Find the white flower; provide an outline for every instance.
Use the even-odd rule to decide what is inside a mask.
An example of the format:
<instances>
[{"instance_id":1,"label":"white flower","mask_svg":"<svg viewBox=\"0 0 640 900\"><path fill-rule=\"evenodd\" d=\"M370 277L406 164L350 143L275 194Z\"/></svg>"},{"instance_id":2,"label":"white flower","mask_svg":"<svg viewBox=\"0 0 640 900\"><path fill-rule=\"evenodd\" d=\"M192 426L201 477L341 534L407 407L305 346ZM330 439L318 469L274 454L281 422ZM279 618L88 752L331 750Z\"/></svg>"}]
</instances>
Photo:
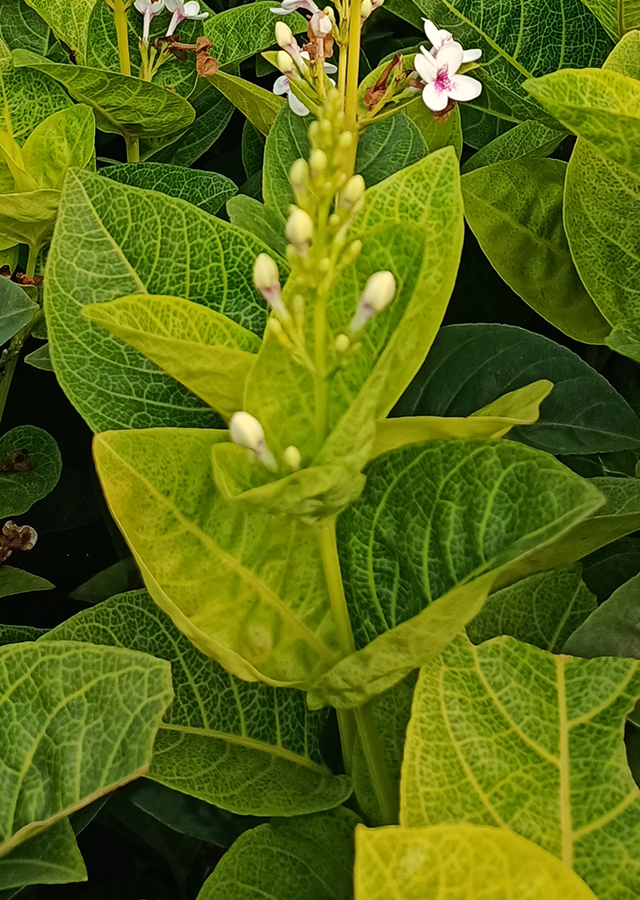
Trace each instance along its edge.
<instances>
[{"instance_id":1,"label":"white flower","mask_svg":"<svg viewBox=\"0 0 640 900\"><path fill-rule=\"evenodd\" d=\"M200 6L198 0L168 0L164 0L165 5L168 10L173 13L172 19L169 28L167 32L167 36L171 36L179 24L186 19L193 20L204 20L209 16L209 12L200 13Z\"/></svg>"},{"instance_id":2,"label":"white flower","mask_svg":"<svg viewBox=\"0 0 640 900\"><path fill-rule=\"evenodd\" d=\"M282 15L287 15L295 11L305 10L313 14L320 11L314 0L282 0L282 3L280 7L271 8L270 11L275 14Z\"/></svg>"},{"instance_id":3,"label":"white flower","mask_svg":"<svg viewBox=\"0 0 640 900\"><path fill-rule=\"evenodd\" d=\"M456 74L463 61L463 51L460 44L452 40L446 42L433 54L421 47L421 53L416 54L414 65L420 77L425 83L422 96L427 107L435 112L444 110L447 106L450 98L457 101L466 101L474 99L479 96L482 90L482 83L468 76Z\"/></svg>"},{"instance_id":4,"label":"white flower","mask_svg":"<svg viewBox=\"0 0 640 900\"><path fill-rule=\"evenodd\" d=\"M149 39L151 20L165 8L164 0L135 0L134 6L139 13L143 15L144 19L143 34L143 39L146 44Z\"/></svg>"},{"instance_id":5,"label":"white flower","mask_svg":"<svg viewBox=\"0 0 640 900\"><path fill-rule=\"evenodd\" d=\"M231 439L235 443L255 452L261 463L273 471L277 468L274 457L268 449L265 440L264 431L260 422L246 411L237 411L231 418L229 425Z\"/></svg>"},{"instance_id":6,"label":"white flower","mask_svg":"<svg viewBox=\"0 0 640 900\"><path fill-rule=\"evenodd\" d=\"M286 75L282 75L276 79L273 88L273 93L277 95L287 95L290 108L297 116L305 116L309 114L309 110L295 95L290 89L289 79ZM328 74L333 74L337 71L337 67L330 63L324 63L324 72ZM305 50L300 54L303 59L309 60L309 55ZM331 83L335 85L335 81L330 79Z\"/></svg>"},{"instance_id":7,"label":"white flower","mask_svg":"<svg viewBox=\"0 0 640 900\"><path fill-rule=\"evenodd\" d=\"M443 29L439 29L430 19L423 19L425 33L432 45L431 54L435 55L442 47L446 43L453 41L453 34ZM467 51L463 50L462 63L474 62L482 56L482 49L472 49Z\"/></svg>"}]
</instances>

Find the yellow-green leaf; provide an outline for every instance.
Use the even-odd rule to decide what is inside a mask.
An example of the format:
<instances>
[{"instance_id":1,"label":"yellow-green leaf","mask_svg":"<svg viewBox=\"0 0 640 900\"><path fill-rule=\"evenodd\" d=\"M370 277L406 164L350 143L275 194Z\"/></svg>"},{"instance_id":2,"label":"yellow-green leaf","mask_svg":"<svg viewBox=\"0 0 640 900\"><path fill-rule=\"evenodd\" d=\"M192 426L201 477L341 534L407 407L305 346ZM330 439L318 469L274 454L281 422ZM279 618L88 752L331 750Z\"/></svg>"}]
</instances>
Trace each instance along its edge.
<instances>
[{"instance_id":1,"label":"yellow-green leaf","mask_svg":"<svg viewBox=\"0 0 640 900\"><path fill-rule=\"evenodd\" d=\"M223 72L219 71L208 79L220 93L224 95L262 134L267 135L277 116L285 102L282 98L265 89L246 80Z\"/></svg>"}]
</instances>

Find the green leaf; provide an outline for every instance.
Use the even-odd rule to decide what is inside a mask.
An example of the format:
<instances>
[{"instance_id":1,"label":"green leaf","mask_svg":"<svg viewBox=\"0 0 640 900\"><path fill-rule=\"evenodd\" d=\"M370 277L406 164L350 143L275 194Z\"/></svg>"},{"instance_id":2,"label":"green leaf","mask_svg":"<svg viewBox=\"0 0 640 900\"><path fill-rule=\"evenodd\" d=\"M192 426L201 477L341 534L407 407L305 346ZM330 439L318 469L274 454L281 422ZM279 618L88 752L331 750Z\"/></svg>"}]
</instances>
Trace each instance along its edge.
<instances>
[{"instance_id":1,"label":"green leaf","mask_svg":"<svg viewBox=\"0 0 640 900\"><path fill-rule=\"evenodd\" d=\"M0 892L32 885L47 884L64 884L87 880L87 871L76 841L74 832L68 819L63 819L16 847L0 859Z\"/></svg>"},{"instance_id":2,"label":"green leaf","mask_svg":"<svg viewBox=\"0 0 640 900\"><path fill-rule=\"evenodd\" d=\"M76 101L87 104L94 109L98 128L104 132L120 134L130 139L144 138L170 134L184 129L193 122L195 114L192 106L184 98L155 84L132 77L79 65L54 63L44 58L25 50L15 50L12 55L16 67L34 68L59 82Z\"/></svg>"},{"instance_id":3,"label":"green leaf","mask_svg":"<svg viewBox=\"0 0 640 900\"><path fill-rule=\"evenodd\" d=\"M640 571L640 541L634 537L624 537L596 551L584 559L582 564L584 580L588 587L597 597L599 603L603 602L618 588Z\"/></svg>"},{"instance_id":4,"label":"green leaf","mask_svg":"<svg viewBox=\"0 0 640 900\"><path fill-rule=\"evenodd\" d=\"M19 331L30 323L38 309L38 305L34 302L23 288L6 277L0 277L0 345L6 343Z\"/></svg>"},{"instance_id":5,"label":"green leaf","mask_svg":"<svg viewBox=\"0 0 640 900\"><path fill-rule=\"evenodd\" d=\"M305 19L297 13L283 17L274 15L270 10L274 3L269 0L263 1L224 10L216 15L211 15L204 23L204 33L212 42L211 55L218 59L220 66L230 68L259 52L275 44L275 24L279 21L284 21L296 35L306 30L307 24Z\"/></svg>"},{"instance_id":6,"label":"green leaf","mask_svg":"<svg viewBox=\"0 0 640 900\"><path fill-rule=\"evenodd\" d=\"M483 167L462 177L462 185L466 217L481 247L498 273L517 294L539 314L569 336L588 343L603 343L611 327L603 317L582 284L569 250L562 219L564 182L567 163L559 160L535 159L503 162Z\"/></svg>"},{"instance_id":7,"label":"green leaf","mask_svg":"<svg viewBox=\"0 0 640 900\"><path fill-rule=\"evenodd\" d=\"M49 350L49 344L45 343L24 357L24 362L40 370L54 372Z\"/></svg>"},{"instance_id":8,"label":"green leaf","mask_svg":"<svg viewBox=\"0 0 640 900\"><path fill-rule=\"evenodd\" d=\"M46 633L47 629L42 629L31 626L9 625L0 624L0 645L19 643L25 641L34 641L43 634ZM1 572L11 567L3 565Z\"/></svg>"},{"instance_id":9,"label":"green leaf","mask_svg":"<svg viewBox=\"0 0 640 900\"><path fill-rule=\"evenodd\" d=\"M344 808L303 818L275 819L242 835L217 865L198 895L198 900L251 900L258 896L267 900L340 900L353 900L354 830L360 819L355 813Z\"/></svg>"},{"instance_id":10,"label":"green leaf","mask_svg":"<svg viewBox=\"0 0 640 900\"><path fill-rule=\"evenodd\" d=\"M239 77L219 71L214 75L208 78L209 82L222 94L264 135L268 134L285 102L282 98L275 95L271 92Z\"/></svg>"},{"instance_id":11,"label":"green leaf","mask_svg":"<svg viewBox=\"0 0 640 900\"><path fill-rule=\"evenodd\" d=\"M0 212L0 241L11 243L25 243L37 249L50 241L54 228L60 201L60 190L45 189L26 192L0 194L3 203Z\"/></svg>"},{"instance_id":12,"label":"green leaf","mask_svg":"<svg viewBox=\"0 0 640 900\"><path fill-rule=\"evenodd\" d=\"M34 643L28 642L0 647L2 702L0 706L0 726L4 734L12 736L5 748L5 767L0 774L0 856L48 826L114 788L144 773L150 763L152 743L163 713L172 697L170 665L139 653L47 639Z\"/></svg>"},{"instance_id":13,"label":"green leaf","mask_svg":"<svg viewBox=\"0 0 640 900\"><path fill-rule=\"evenodd\" d=\"M49 494L57 484L61 473L62 463L59 449L54 439L45 430L29 425L16 427L0 437L0 463L4 463L4 471L0 471L0 518L23 515L38 501ZM11 458L17 453L26 454L28 470L12 471Z\"/></svg>"},{"instance_id":14,"label":"green leaf","mask_svg":"<svg viewBox=\"0 0 640 900\"><path fill-rule=\"evenodd\" d=\"M91 605L101 602L117 594L122 593L133 587L141 586L141 578L135 562L130 556L104 569L76 588L69 594L70 598Z\"/></svg>"},{"instance_id":15,"label":"green leaf","mask_svg":"<svg viewBox=\"0 0 640 900\"><path fill-rule=\"evenodd\" d=\"M211 215L215 215L233 195L237 193L237 188L232 181L219 173L191 169L181 166L151 162L111 166L101 169L100 174L122 184L155 191L190 202Z\"/></svg>"},{"instance_id":16,"label":"green leaf","mask_svg":"<svg viewBox=\"0 0 640 900\"><path fill-rule=\"evenodd\" d=\"M466 631L471 640L477 644L502 635L507 635L545 650L557 653L561 652L566 640L584 621L597 606L596 599L583 582L580 565L564 569L557 569L531 576L491 595L480 613L467 627Z\"/></svg>"},{"instance_id":17,"label":"green leaf","mask_svg":"<svg viewBox=\"0 0 640 900\"><path fill-rule=\"evenodd\" d=\"M487 144L471 156L462 167L462 172L466 174L479 168L507 160L530 158L543 158L549 156L559 145L566 135L561 131L534 120L527 120L517 125Z\"/></svg>"},{"instance_id":18,"label":"green leaf","mask_svg":"<svg viewBox=\"0 0 640 900\"><path fill-rule=\"evenodd\" d=\"M85 57L88 26L90 15L95 4L95 0L50 0L25 0L50 26L57 38L63 40L72 50L76 51L80 63L82 63Z\"/></svg>"},{"instance_id":19,"label":"green leaf","mask_svg":"<svg viewBox=\"0 0 640 900\"><path fill-rule=\"evenodd\" d=\"M640 421L629 405L602 376L569 350L540 335L512 326L492 324L449 325L441 330L424 365L394 410L395 415L467 416L495 399L495 395L518 389L534 379L546 378L554 384L553 391L542 405L540 418L536 424L511 430L510 437L555 454L595 453L637 447L640 436Z\"/></svg>"},{"instance_id":20,"label":"green leaf","mask_svg":"<svg viewBox=\"0 0 640 900\"><path fill-rule=\"evenodd\" d=\"M637 249L637 236L640 225L640 170L634 175L601 153L595 146L581 137L577 142L569 163L566 180L564 222L570 249L581 279L604 317L614 325L639 318L638 285L640 281L640 262ZM616 79L619 73L640 80L640 32L634 31L626 36L614 50L602 68Z\"/></svg>"},{"instance_id":21,"label":"green leaf","mask_svg":"<svg viewBox=\"0 0 640 900\"><path fill-rule=\"evenodd\" d=\"M483 5L471 0L415 0L418 9L442 28L449 30L465 49L479 47L483 52L481 67L472 73L486 86L479 98L469 104L489 117L505 115L515 122L525 119L540 119L554 125L544 112L522 89L524 79L540 76L558 69L601 65L611 45L605 31L580 0L559 0L551 6L532 0L491 0Z\"/></svg>"},{"instance_id":22,"label":"green leaf","mask_svg":"<svg viewBox=\"0 0 640 900\"><path fill-rule=\"evenodd\" d=\"M619 353L640 362L640 320L634 319L621 322L614 326L607 338L606 343L610 348Z\"/></svg>"},{"instance_id":23,"label":"green leaf","mask_svg":"<svg viewBox=\"0 0 640 900\"><path fill-rule=\"evenodd\" d=\"M265 138L250 122L246 121L243 126L241 143L242 163L247 179L255 176L260 177L262 172L264 155L265 142Z\"/></svg>"},{"instance_id":24,"label":"green leaf","mask_svg":"<svg viewBox=\"0 0 640 900\"><path fill-rule=\"evenodd\" d=\"M623 723L640 693L639 661L604 658L589 660L554 655L508 638L498 638L477 648L462 636L421 672L416 689L403 766L400 823L412 828L454 821L509 828L540 845L583 878L601 900L633 900L640 889L640 793L629 771L623 739Z\"/></svg>"},{"instance_id":25,"label":"green leaf","mask_svg":"<svg viewBox=\"0 0 640 900\"><path fill-rule=\"evenodd\" d=\"M308 700L312 708L329 702L337 706L356 706L405 677L408 672L435 657L480 610L489 591L508 575L600 507L604 499L595 488L547 455L508 441L450 441L435 441L386 454L366 467L367 483L362 496L338 518L337 535L345 593L357 652L343 659L313 687Z\"/></svg>"},{"instance_id":26,"label":"green leaf","mask_svg":"<svg viewBox=\"0 0 640 900\"><path fill-rule=\"evenodd\" d=\"M196 646L242 679L303 688L338 659L338 640L333 619L328 615L329 603L318 542L312 529L291 519L274 519L265 513L251 512L251 519L235 504L230 504L220 496L213 479L211 456L214 445L228 437L226 432L176 428L106 433L95 438L94 451L99 475L114 518L129 543L152 596ZM216 595L202 594L201 584L216 583Z\"/></svg>"},{"instance_id":27,"label":"green leaf","mask_svg":"<svg viewBox=\"0 0 640 900\"><path fill-rule=\"evenodd\" d=\"M155 295L182 296L223 313L240 325L261 336L266 322L266 306L252 285L253 260L266 247L246 233L178 199L117 184L86 172L73 172L67 179L54 239L48 258L45 300L52 359L60 385L94 430L168 425L209 427L219 421L205 404L132 349L81 317L82 306L147 291Z\"/></svg>"},{"instance_id":28,"label":"green leaf","mask_svg":"<svg viewBox=\"0 0 640 900\"><path fill-rule=\"evenodd\" d=\"M459 159L462 153L463 141L460 109L457 105L444 122L435 119L431 112L425 105L421 96L406 105L403 109L409 119L416 125L422 136L429 152L433 152L446 146L453 146Z\"/></svg>"},{"instance_id":29,"label":"green leaf","mask_svg":"<svg viewBox=\"0 0 640 900\"><path fill-rule=\"evenodd\" d=\"M89 164L94 154L95 132L95 120L93 112L89 106L78 104L53 114L38 125L30 135L22 148L22 156L26 170L41 188L61 190L68 169L72 166L83 168Z\"/></svg>"},{"instance_id":30,"label":"green leaf","mask_svg":"<svg viewBox=\"0 0 640 900\"><path fill-rule=\"evenodd\" d=\"M640 81L616 71L601 69L565 69L525 83L525 89L559 121L568 129L594 146L604 156L635 176L640 178Z\"/></svg>"},{"instance_id":31,"label":"green leaf","mask_svg":"<svg viewBox=\"0 0 640 900\"><path fill-rule=\"evenodd\" d=\"M227 210L231 223L244 229L262 241L284 261L287 242L284 234L283 221L279 211L253 198L243 195L238 195L227 201Z\"/></svg>"},{"instance_id":32,"label":"green leaf","mask_svg":"<svg viewBox=\"0 0 640 900\"><path fill-rule=\"evenodd\" d=\"M212 85L208 85L205 90L189 99L196 113L195 121L181 134L176 138L172 138L169 144L151 152L146 158L153 161L188 167L194 163L213 146L225 129L235 109L232 103Z\"/></svg>"},{"instance_id":33,"label":"green leaf","mask_svg":"<svg viewBox=\"0 0 640 900\"><path fill-rule=\"evenodd\" d=\"M563 651L571 655L585 658L604 657L616 657L640 659L640 606L638 599L640 588L640 575L636 575L620 587L586 619L568 639Z\"/></svg>"},{"instance_id":34,"label":"green leaf","mask_svg":"<svg viewBox=\"0 0 640 900\"><path fill-rule=\"evenodd\" d=\"M553 387L551 382L542 380L505 395L490 405L467 417L443 417L417 416L384 419L377 422L376 435L371 458L408 444L448 438L477 439L496 439L504 436L514 427L533 424L538 420L540 403L549 395Z\"/></svg>"},{"instance_id":35,"label":"green leaf","mask_svg":"<svg viewBox=\"0 0 640 900\"><path fill-rule=\"evenodd\" d=\"M239 325L222 313L180 298L139 294L120 298L114 301L84 307L82 313L85 318L100 325L133 347L228 419L243 406L244 384L262 342L256 335Z\"/></svg>"},{"instance_id":36,"label":"green leaf","mask_svg":"<svg viewBox=\"0 0 640 900\"><path fill-rule=\"evenodd\" d=\"M565 900L596 900L595 896L579 878L547 852L507 830L466 825L443 825L423 829L395 827L369 830L359 826L356 830L355 900L385 900L392 895L395 900L424 900L426 896L441 897L445 900L468 900L481 897L485 900L547 900L552 897L561 897Z\"/></svg>"},{"instance_id":37,"label":"green leaf","mask_svg":"<svg viewBox=\"0 0 640 900\"><path fill-rule=\"evenodd\" d=\"M236 813L262 815L291 815L313 812L339 805L350 793L348 778L334 776L323 766L318 745L326 716L310 712L301 693L238 680L213 660L203 655L142 590L117 596L73 617L50 633L53 639L88 641L147 652L172 664L175 699L162 724L154 748L154 757L149 777L169 787Z\"/></svg>"},{"instance_id":38,"label":"green leaf","mask_svg":"<svg viewBox=\"0 0 640 900\"><path fill-rule=\"evenodd\" d=\"M55 586L45 579L25 571L3 564L0 568L0 598L34 591L49 590Z\"/></svg>"},{"instance_id":39,"label":"green leaf","mask_svg":"<svg viewBox=\"0 0 640 900\"><path fill-rule=\"evenodd\" d=\"M585 4L600 21L614 41L618 41L625 33L640 26L640 5L637 0L582 0Z\"/></svg>"},{"instance_id":40,"label":"green leaf","mask_svg":"<svg viewBox=\"0 0 640 900\"><path fill-rule=\"evenodd\" d=\"M0 0L0 38L10 50L21 48L29 49L39 53L45 55L48 49L50 34L49 25L23 0Z\"/></svg>"}]
</instances>

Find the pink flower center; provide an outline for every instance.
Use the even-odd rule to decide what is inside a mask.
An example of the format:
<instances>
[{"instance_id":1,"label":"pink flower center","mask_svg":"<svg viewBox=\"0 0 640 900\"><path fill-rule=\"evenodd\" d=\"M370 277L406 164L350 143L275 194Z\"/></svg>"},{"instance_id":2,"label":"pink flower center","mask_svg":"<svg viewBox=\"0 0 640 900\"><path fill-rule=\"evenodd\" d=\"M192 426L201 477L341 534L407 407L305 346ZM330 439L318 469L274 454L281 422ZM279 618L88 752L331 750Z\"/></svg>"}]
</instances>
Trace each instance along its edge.
<instances>
[{"instance_id":1,"label":"pink flower center","mask_svg":"<svg viewBox=\"0 0 640 900\"><path fill-rule=\"evenodd\" d=\"M448 67L444 66L439 70L434 83L435 90L438 92L449 92L452 88L452 83L449 77Z\"/></svg>"}]
</instances>

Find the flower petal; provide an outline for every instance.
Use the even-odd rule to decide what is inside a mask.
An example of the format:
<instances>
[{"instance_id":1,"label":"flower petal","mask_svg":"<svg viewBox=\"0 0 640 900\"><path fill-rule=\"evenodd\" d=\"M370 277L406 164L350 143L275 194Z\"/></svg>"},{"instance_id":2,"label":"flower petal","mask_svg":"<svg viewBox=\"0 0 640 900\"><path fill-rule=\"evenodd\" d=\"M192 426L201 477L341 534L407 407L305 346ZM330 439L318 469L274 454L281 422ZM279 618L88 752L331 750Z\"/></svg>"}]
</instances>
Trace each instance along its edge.
<instances>
[{"instance_id":1,"label":"flower petal","mask_svg":"<svg viewBox=\"0 0 640 900\"><path fill-rule=\"evenodd\" d=\"M289 105L293 113L299 116L306 116L310 113L308 109L290 90L288 97Z\"/></svg>"},{"instance_id":2,"label":"flower petal","mask_svg":"<svg viewBox=\"0 0 640 900\"><path fill-rule=\"evenodd\" d=\"M414 66L421 78L426 82L434 81L438 72L438 68L432 56L427 53L419 53L415 55Z\"/></svg>"},{"instance_id":3,"label":"flower petal","mask_svg":"<svg viewBox=\"0 0 640 900\"><path fill-rule=\"evenodd\" d=\"M427 84L423 90L422 94L423 100L429 109L433 111L441 111L445 109L448 103L448 97L446 93L442 91L437 91L433 84Z\"/></svg>"},{"instance_id":4,"label":"flower petal","mask_svg":"<svg viewBox=\"0 0 640 900\"><path fill-rule=\"evenodd\" d=\"M472 49L463 51L462 63L472 62L478 60L482 55L483 50L479 49Z\"/></svg>"},{"instance_id":5,"label":"flower petal","mask_svg":"<svg viewBox=\"0 0 640 900\"><path fill-rule=\"evenodd\" d=\"M434 47L439 48L442 43L440 36L440 31L431 19L424 18L424 30L426 36Z\"/></svg>"},{"instance_id":6,"label":"flower petal","mask_svg":"<svg viewBox=\"0 0 640 900\"><path fill-rule=\"evenodd\" d=\"M279 95L287 94L290 90L288 76L282 75L275 80L272 90L274 94Z\"/></svg>"},{"instance_id":7,"label":"flower petal","mask_svg":"<svg viewBox=\"0 0 640 900\"><path fill-rule=\"evenodd\" d=\"M482 84L477 80L465 75L457 75L452 81L452 85L448 92L449 96L453 99L459 101L466 101L474 99L479 96L482 91Z\"/></svg>"},{"instance_id":8,"label":"flower petal","mask_svg":"<svg viewBox=\"0 0 640 900\"><path fill-rule=\"evenodd\" d=\"M165 5L168 11L172 13L178 9L182 9L183 5L181 0L165 0Z\"/></svg>"},{"instance_id":9,"label":"flower petal","mask_svg":"<svg viewBox=\"0 0 640 900\"><path fill-rule=\"evenodd\" d=\"M274 8L270 8L270 12L274 14L281 15L287 15L294 11L294 10L285 9L284 7L278 7Z\"/></svg>"},{"instance_id":10,"label":"flower petal","mask_svg":"<svg viewBox=\"0 0 640 900\"><path fill-rule=\"evenodd\" d=\"M436 53L434 58L439 68L446 66L450 77L456 73L462 64L463 52L462 46L457 42L452 40L443 44L441 48Z\"/></svg>"},{"instance_id":11,"label":"flower petal","mask_svg":"<svg viewBox=\"0 0 640 900\"><path fill-rule=\"evenodd\" d=\"M330 74L335 74L338 70L337 66L331 63L325 61L324 68L325 73Z\"/></svg>"}]
</instances>

